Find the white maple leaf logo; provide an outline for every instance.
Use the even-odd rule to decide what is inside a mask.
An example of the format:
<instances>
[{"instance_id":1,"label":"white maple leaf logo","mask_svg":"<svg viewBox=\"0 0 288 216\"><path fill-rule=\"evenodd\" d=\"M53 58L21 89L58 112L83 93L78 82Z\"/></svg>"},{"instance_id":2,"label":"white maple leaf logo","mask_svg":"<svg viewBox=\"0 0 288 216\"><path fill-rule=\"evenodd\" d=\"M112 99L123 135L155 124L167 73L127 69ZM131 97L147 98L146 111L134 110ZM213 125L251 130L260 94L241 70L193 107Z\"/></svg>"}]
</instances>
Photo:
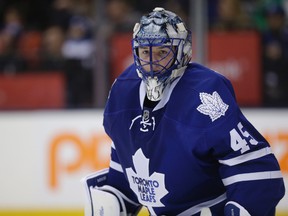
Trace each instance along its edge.
<instances>
[{"instance_id":1,"label":"white maple leaf logo","mask_svg":"<svg viewBox=\"0 0 288 216\"><path fill-rule=\"evenodd\" d=\"M205 115L209 115L210 119L211 117L212 122L222 116L224 116L229 106L230 105L225 104L218 93L215 90L212 95L204 92L200 93L200 99L202 103L202 104L197 107L197 110L201 113Z\"/></svg>"},{"instance_id":2,"label":"white maple leaf logo","mask_svg":"<svg viewBox=\"0 0 288 216\"><path fill-rule=\"evenodd\" d=\"M136 151L136 152L132 157L136 173L132 168L127 168L126 171L128 178L130 187L134 192L137 196L140 203L145 206L149 209L150 213L154 212L152 207L161 207L165 205L160 201L168 192L165 187L165 180L164 182L165 175L157 172L155 172L151 175L149 175L149 159L145 157L143 153L141 148Z\"/></svg>"}]
</instances>

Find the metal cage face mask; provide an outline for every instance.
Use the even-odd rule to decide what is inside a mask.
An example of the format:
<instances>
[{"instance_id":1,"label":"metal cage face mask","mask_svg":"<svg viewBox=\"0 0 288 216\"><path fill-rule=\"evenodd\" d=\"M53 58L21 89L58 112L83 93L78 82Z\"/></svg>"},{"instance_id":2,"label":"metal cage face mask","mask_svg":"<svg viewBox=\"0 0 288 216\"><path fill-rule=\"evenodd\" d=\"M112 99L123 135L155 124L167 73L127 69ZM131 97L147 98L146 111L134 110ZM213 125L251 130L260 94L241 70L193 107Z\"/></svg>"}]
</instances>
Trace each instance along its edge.
<instances>
[{"instance_id":1,"label":"metal cage face mask","mask_svg":"<svg viewBox=\"0 0 288 216\"><path fill-rule=\"evenodd\" d=\"M133 51L134 59L137 68L142 75L143 80L149 77L153 77L151 78L157 77L158 81L159 80L165 81L164 80L171 75L172 70L176 69L180 63L177 57L178 50L181 39L168 39L172 42L167 42L166 38L147 38L143 39L142 37L141 41L134 39L133 44L134 42Z\"/></svg>"},{"instance_id":2,"label":"metal cage face mask","mask_svg":"<svg viewBox=\"0 0 288 216\"><path fill-rule=\"evenodd\" d=\"M185 66L189 63L192 55L191 35L184 25L180 17L173 13L162 8L155 8L150 14L142 17L140 23L136 23L134 30L132 43L134 60L139 77L145 82L148 99L155 101L160 100L165 87L175 79L175 77L170 77L173 71ZM162 49L166 50L164 55L156 59L153 54L154 49ZM144 49L147 54L144 58L139 55L139 50Z\"/></svg>"}]
</instances>

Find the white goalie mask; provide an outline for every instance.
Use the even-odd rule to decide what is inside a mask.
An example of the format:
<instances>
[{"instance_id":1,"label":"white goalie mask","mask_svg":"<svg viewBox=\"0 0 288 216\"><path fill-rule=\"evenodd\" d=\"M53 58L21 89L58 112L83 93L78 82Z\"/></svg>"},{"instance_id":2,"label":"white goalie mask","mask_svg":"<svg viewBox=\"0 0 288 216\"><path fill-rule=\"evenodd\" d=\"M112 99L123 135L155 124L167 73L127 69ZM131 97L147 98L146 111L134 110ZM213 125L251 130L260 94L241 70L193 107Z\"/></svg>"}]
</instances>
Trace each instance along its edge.
<instances>
[{"instance_id":1,"label":"white goalie mask","mask_svg":"<svg viewBox=\"0 0 288 216\"><path fill-rule=\"evenodd\" d=\"M135 23L132 44L134 60L139 77L144 81L146 88L148 99L152 101L159 101L162 97L163 92L166 86L170 85L176 78L182 75L184 71L183 68L190 62L192 55L192 40L191 33L185 26L181 18L174 13L161 8L156 8L150 13L142 17L139 23ZM153 55L154 49L165 49L165 54L159 59L153 59ZM148 58L143 59L139 53L139 49L144 49L148 56Z\"/></svg>"}]
</instances>

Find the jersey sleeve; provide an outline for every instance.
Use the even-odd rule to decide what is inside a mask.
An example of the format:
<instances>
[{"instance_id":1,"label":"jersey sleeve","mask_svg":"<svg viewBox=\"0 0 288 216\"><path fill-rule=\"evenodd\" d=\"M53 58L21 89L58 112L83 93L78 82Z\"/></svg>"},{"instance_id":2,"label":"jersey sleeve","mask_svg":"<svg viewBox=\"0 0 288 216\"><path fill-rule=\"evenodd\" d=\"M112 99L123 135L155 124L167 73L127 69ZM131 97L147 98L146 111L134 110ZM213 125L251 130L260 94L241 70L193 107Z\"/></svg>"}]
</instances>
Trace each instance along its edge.
<instances>
[{"instance_id":1,"label":"jersey sleeve","mask_svg":"<svg viewBox=\"0 0 288 216\"><path fill-rule=\"evenodd\" d=\"M207 131L207 144L212 155L219 162L219 173L226 188L227 192L227 202L225 215L231 215L233 208L230 207L234 204L244 211L250 212L248 213L253 216L274 215L276 206L285 193L284 184L282 176L278 162L269 144L253 125L248 121L239 108L233 95L233 87L229 84L218 90L219 95L228 108L225 114L213 122ZM231 92L231 94L224 93L226 91Z\"/></svg>"}]
</instances>

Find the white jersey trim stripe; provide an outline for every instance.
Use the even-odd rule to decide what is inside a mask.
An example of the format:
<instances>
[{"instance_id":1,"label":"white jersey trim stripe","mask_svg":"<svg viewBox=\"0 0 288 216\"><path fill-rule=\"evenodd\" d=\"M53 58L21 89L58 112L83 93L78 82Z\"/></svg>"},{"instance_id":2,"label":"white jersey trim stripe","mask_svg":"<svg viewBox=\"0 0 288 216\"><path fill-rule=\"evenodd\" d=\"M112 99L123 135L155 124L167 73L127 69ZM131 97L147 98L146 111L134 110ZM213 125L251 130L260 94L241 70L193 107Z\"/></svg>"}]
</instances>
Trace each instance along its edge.
<instances>
[{"instance_id":1,"label":"white jersey trim stripe","mask_svg":"<svg viewBox=\"0 0 288 216\"><path fill-rule=\"evenodd\" d=\"M240 211L240 215L243 216L251 216L249 212L242 206L236 202L232 201L228 201L230 202L227 202L225 206L229 205L230 204L231 204L237 207L237 209L238 207Z\"/></svg>"},{"instance_id":2,"label":"white jersey trim stripe","mask_svg":"<svg viewBox=\"0 0 288 216\"><path fill-rule=\"evenodd\" d=\"M236 175L223 179L222 180L224 185L227 186L238 182L247 181L263 180L268 179L282 178L282 173L279 171L267 171L265 172L259 172L240 174Z\"/></svg>"},{"instance_id":3,"label":"white jersey trim stripe","mask_svg":"<svg viewBox=\"0 0 288 216\"><path fill-rule=\"evenodd\" d=\"M122 166L118 163L115 162L111 160L110 163L110 168L111 168L122 173L123 173L123 171Z\"/></svg>"},{"instance_id":4,"label":"white jersey trim stripe","mask_svg":"<svg viewBox=\"0 0 288 216\"><path fill-rule=\"evenodd\" d=\"M239 164L255 159L260 158L267 155L272 154L272 151L270 147L268 147L252 152L233 158L225 160L219 160L219 163L230 166L233 166Z\"/></svg>"},{"instance_id":5,"label":"white jersey trim stripe","mask_svg":"<svg viewBox=\"0 0 288 216\"><path fill-rule=\"evenodd\" d=\"M199 204L188 209L177 215L178 216L182 216L193 215L197 213L202 212L200 211L204 208L208 208L213 206L225 200L226 200L227 196L226 198L226 193L225 193L220 196L212 200L207 201Z\"/></svg>"},{"instance_id":6,"label":"white jersey trim stripe","mask_svg":"<svg viewBox=\"0 0 288 216\"><path fill-rule=\"evenodd\" d=\"M113 141L111 144L111 146L115 151L116 149Z\"/></svg>"}]
</instances>

